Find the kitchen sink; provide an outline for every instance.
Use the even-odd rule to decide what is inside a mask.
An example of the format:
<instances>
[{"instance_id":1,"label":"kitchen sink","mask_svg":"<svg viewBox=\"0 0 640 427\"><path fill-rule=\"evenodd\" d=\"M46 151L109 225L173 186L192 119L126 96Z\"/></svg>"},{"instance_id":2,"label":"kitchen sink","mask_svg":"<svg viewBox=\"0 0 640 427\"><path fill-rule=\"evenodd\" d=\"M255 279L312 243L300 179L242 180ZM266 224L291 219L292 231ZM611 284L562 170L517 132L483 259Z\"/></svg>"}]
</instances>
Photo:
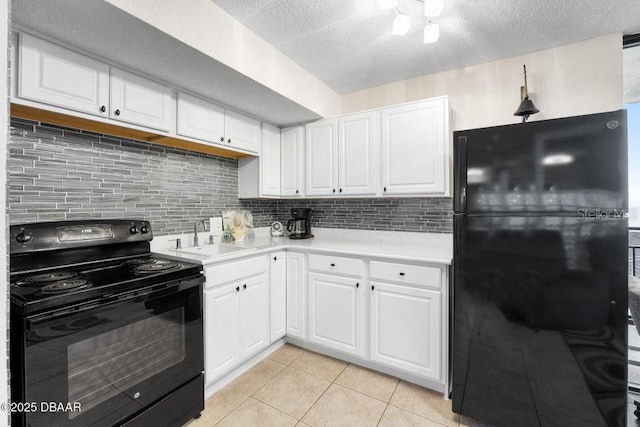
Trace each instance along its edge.
<instances>
[{"instance_id":1,"label":"kitchen sink","mask_svg":"<svg viewBox=\"0 0 640 427\"><path fill-rule=\"evenodd\" d=\"M224 244L217 244L213 245L205 245L196 247L192 247L176 250L176 252L206 256L214 256L232 253L237 251L246 250L255 250L258 248L251 248L235 246Z\"/></svg>"}]
</instances>

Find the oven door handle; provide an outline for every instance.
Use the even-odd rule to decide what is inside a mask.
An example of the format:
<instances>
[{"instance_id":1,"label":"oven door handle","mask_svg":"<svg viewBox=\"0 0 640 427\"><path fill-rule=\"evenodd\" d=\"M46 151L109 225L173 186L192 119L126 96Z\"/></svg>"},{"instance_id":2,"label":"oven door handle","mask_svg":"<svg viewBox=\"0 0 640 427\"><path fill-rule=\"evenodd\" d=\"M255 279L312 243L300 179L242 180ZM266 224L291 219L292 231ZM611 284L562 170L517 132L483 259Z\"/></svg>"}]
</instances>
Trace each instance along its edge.
<instances>
[{"instance_id":1,"label":"oven door handle","mask_svg":"<svg viewBox=\"0 0 640 427\"><path fill-rule=\"evenodd\" d=\"M204 276L201 275L192 279L169 282L165 284L139 290L135 290L116 295L111 295L95 300L74 305L66 309L44 314L37 315L31 318L25 319L25 329L30 331L42 324L57 318L84 312L114 303L118 303L136 299L140 301L144 301L156 296L165 295L184 291L194 286L201 285L204 281Z\"/></svg>"}]
</instances>

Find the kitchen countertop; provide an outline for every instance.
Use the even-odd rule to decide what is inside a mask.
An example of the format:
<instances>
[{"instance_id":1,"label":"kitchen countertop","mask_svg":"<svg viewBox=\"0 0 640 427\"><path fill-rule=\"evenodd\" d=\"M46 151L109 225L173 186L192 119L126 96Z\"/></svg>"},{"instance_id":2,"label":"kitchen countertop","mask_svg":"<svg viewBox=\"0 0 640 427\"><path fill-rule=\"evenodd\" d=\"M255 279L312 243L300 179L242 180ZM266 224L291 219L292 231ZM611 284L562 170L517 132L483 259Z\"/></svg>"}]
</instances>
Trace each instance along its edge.
<instances>
[{"instance_id":1,"label":"kitchen countertop","mask_svg":"<svg viewBox=\"0 0 640 427\"><path fill-rule=\"evenodd\" d=\"M426 262L451 265L453 251L453 239L451 234L386 232L382 231L373 232L358 230L314 229L314 239L292 240L285 237L270 237L267 230L256 229L256 237L243 242L225 243L210 245L201 245L200 249L184 246L182 250L174 250L170 241L170 236L161 236L158 243L152 242L152 252L168 257L187 259L200 262L204 265L281 250L291 250L318 253L328 253L344 255L383 258L411 262ZM188 236L183 238L188 240Z\"/></svg>"}]
</instances>

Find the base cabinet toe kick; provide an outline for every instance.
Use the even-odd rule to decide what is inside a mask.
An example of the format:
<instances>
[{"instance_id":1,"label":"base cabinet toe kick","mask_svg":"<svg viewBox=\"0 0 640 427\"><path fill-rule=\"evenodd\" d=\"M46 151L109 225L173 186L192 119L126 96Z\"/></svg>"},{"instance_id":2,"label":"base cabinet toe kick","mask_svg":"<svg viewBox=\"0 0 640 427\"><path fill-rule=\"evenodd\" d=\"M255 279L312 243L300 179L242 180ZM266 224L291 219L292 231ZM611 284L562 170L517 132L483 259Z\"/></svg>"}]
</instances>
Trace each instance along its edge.
<instances>
[{"instance_id":1,"label":"base cabinet toe kick","mask_svg":"<svg viewBox=\"0 0 640 427\"><path fill-rule=\"evenodd\" d=\"M307 349L395 376L446 394L449 387L449 266L444 264L351 256L288 250L280 250L260 255L206 265L204 270L207 278L204 290L205 360L205 385L209 394L251 367L282 342L289 342Z\"/></svg>"}]
</instances>

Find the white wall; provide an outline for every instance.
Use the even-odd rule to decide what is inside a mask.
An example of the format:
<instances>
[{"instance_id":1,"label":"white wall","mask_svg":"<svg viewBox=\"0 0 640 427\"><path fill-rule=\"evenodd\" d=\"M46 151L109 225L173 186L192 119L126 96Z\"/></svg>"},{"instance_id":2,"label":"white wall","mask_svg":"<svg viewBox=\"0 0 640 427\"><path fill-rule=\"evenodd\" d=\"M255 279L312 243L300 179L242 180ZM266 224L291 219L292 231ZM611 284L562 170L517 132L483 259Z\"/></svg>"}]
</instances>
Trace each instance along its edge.
<instances>
[{"instance_id":1,"label":"white wall","mask_svg":"<svg viewBox=\"0 0 640 427\"><path fill-rule=\"evenodd\" d=\"M109 3L117 7L256 81L312 111L322 116L331 116L338 115L340 111L340 96L328 86L254 33L210 0L105 0Z\"/></svg>"},{"instance_id":2,"label":"white wall","mask_svg":"<svg viewBox=\"0 0 640 427\"><path fill-rule=\"evenodd\" d=\"M342 95L342 114L442 95L449 95L452 114L452 129L457 130L513 123L521 120L513 114L519 104L519 89L523 84L522 66L526 63L530 97L541 112L531 117L531 121L622 109L622 34L613 34L591 40L479 65L435 74L422 76L348 94Z\"/></svg>"},{"instance_id":3,"label":"white wall","mask_svg":"<svg viewBox=\"0 0 640 427\"><path fill-rule=\"evenodd\" d=\"M7 174L6 162L7 158L8 124L8 98L9 92L7 84L7 65L8 37L9 33L8 22L9 2L0 2L0 64L4 65L0 67L0 135L3 135L0 139L0 243L0 290L0 360L5 360L4 356L7 352L8 303L9 305L7 282L8 284L8 229L8 222L6 214L6 196ZM0 402L8 402L8 364L4 363L0 366ZM8 425L8 412L0 412L0 426Z\"/></svg>"}]
</instances>

